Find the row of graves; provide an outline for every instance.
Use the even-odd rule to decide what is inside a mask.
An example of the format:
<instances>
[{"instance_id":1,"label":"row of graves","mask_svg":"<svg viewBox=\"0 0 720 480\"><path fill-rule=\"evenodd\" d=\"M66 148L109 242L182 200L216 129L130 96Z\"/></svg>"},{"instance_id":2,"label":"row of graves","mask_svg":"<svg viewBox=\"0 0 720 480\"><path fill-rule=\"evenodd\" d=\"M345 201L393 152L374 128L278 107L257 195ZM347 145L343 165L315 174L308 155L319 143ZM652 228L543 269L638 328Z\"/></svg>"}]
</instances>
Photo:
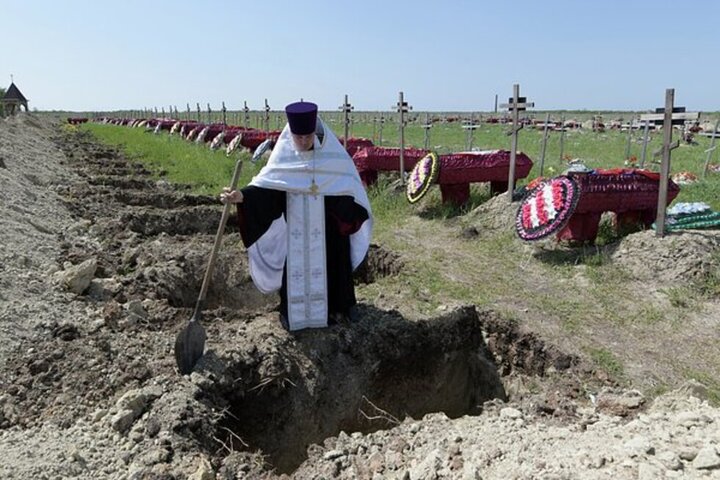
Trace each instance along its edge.
<instances>
[{"instance_id":1,"label":"row of graves","mask_svg":"<svg viewBox=\"0 0 720 480\"><path fill-rule=\"evenodd\" d=\"M527 121L527 109L535 105L520 95L518 84L513 86L513 96L501 107L506 109L511 143L509 150L471 150L439 155L427 148L405 146L404 130L408 122L407 115L412 109L405 100L402 91L394 108L399 115L400 146L396 147L378 146L369 139L348 136L353 108L346 97L341 107L344 136L339 138L356 165L363 184L368 187L375 183L382 172L398 172L409 202L416 203L435 185L439 186L443 203L463 205L470 200L470 183L489 182L492 193L513 192L508 197L513 209L518 202L515 225L518 236L525 241L535 241L555 235L556 239L584 243L596 241L602 213L613 212L615 228L625 231L632 226L654 228L660 237L669 231L692 228L715 228L720 226L720 213L711 211L705 203L681 204L667 210L680 191L680 186L670 176L671 153L680 143L672 140L673 126L697 122L699 115L674 106L674 90L668 88L665 107L641 116L639 124L647 131L651 128L663 129L663 147L654 154L663 157L659 173L634 165L612 169L591 169L579 162L572 163L561 176L543 178L543 153L540 160L540 176L519 189L515 188L517 180L527 178L533 166L532 160L518 149L519 132L528 125L537 128L537 123ZM101 118L102 122L149 129L156 133L167 132L198 144L208 144L211 149L225 148L228 157L239 148L250 150L254 162L272 149L281 131L226 124L223 104L223 123L215 123L165 118L135 119ZM552 126L548 116L540 126L547 132ZM713 150L717 128L715 124L708 161ZM577 128L573 125L562 122L558 128ZM269 108L266 101L266 126L269 126ZM81 123L87 119L67 119L71 123ZM470 136L474 129L472 124L465 125ZM426 131L433 125L426 116ZM600 125L599 119L593 119L593 125ZM246 125L248 109L245 105ZM634 128L628 123L628 132Z\"/></svg>"},{"instance_id":2,"label":"row of graves","mask_svg":"<svg viewBox=\"0 0 720 480\"><path fill-rule=\"evenodd\" d=\"M680 140L672 141L674 126L683 126L683 141L688 122L698 125L699 112L686 112L684 107L674 107L674 89L668 89L666 93L665 108L656 108L655 113L641 115L639 124L645 129L643 156L644 162L648 131L651 126L662 130L663 146L653 155L662 157L659 173L631 165L627 168L601 169L590 169L581 162L571 163L563 175L550 178L537 177L523 189L521 201L515 217L516 230L520 238L527 241L535 241L554 235L559 240L567 240L581 243L594 242L598 233L601 215L606 212L613 212L615 230L626 230L639 227L655 229L657 236L662 237L669 231L714 228L720 228L720 212L714 212L704 202L681 203L667 209L680 192L680 186L671 175L671 152L680 145ZM717 133L717 123L713 128L712 143L703 169L706 173ZM629 133L634 127L629 123L626 127Z\"/></svg>"}]
</instances>

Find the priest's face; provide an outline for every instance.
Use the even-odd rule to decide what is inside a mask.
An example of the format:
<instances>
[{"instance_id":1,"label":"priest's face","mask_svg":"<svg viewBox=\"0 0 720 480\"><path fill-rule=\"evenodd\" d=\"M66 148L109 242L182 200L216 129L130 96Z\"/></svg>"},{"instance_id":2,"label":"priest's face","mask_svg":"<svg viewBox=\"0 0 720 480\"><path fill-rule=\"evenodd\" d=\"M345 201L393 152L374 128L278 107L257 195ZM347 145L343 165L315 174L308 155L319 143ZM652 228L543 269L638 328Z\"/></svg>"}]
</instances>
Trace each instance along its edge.
<instances>
[{"instance_id":1,"label":"priest's face","mask_svg":"<svg viewBox=\"0 0 720 480\"><path fill-rule=\"evenodd\" d=\"M293 144L294 142L295 148L299 151L308 151L313 147L313 143L315 135L314 132L310 134L304 135L292 134Z\"/></svg>"}]
</instances>

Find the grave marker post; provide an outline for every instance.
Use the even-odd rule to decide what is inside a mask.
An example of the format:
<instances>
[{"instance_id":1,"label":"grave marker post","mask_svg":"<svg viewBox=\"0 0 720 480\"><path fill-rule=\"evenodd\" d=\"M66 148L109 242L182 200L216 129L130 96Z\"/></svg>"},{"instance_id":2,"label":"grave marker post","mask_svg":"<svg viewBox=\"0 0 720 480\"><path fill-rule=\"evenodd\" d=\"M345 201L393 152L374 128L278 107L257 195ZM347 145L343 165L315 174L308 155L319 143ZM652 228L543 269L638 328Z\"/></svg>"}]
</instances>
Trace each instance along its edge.
<instances>
[{"instance_id":1,"label":"grave marker post","mask_svg":"<svg viewBox=\"0 0 720 480\"><path fill-rule=\"evenodd\" d=\"M657 124L663 124L663 145L661 149L662 157L656 219L656 236L663 237L665 233L665 226L667 197L667 193L670 174L671 151L679 146L679 141L672 142L672 131L673 125L683 125L686 119L699 119L699 112L686 112L684 107L674 107L674 89L666 89L665 102L665 108L657 108L655 114L646 114L641 116L641 120L653 121Z\"/></svg>"},{"instance_id":2,"label":"grave marker post","mask_svg":"<svg viewBox=\"0 0 720 480\"><path fill-rule=\"evenodd\" d=\"M425 124L421 126L424 130L424 149L428 151L429 143L429 132L433 125L430 121L429 113L426 113L425 120Z\"/></svg>"},{"instance_id":3,"label":"grave marker post","mask_svg":"<svg viewBox=\"0 0 720 480\"><path fill-rule=\"evenodd\" d=\"M564 115L561 115L560 128L560 146L559 161L561 165L563 161L564 151L565 129L565 119Z\"/></svg>"},{"instance_id":4,"label":"grave marker post","mask_svg":"<svg viewBox=\"0 0 720 480\"><path fill-rule=\"evenodd\" d=\"M707 154L704 164L702 177L705 178L706 177L710 162L713 152L716 148L715 143L717 135L718 127L720 127L720 119L718 119L715 124L713 132L711 138L711 142L710 147L706 150Z\"/></svg>"},{"instance_id":5,"label":"grave marker post","mask_svg":"<svg viewBox=\"0 0 720 480\"><path fill-rule=\"evenodd\" d=\"M474 130L480 126L475 123L474 117L474 113L471 113L469 122L461 127L466 130L466 150L471 152L472 148L474 139Z\"/></svg>"},{"instance_id":6,"label":"grave marker post","mask_svg":"<svg viewBox=\"0 0 720 480\"><path fill-rule=\"evenodd\" d=\"M347 149L347 144L349 136L350 117L349 114L354 108L348 101L348 96L349 95L345 94L344 99L344 103L338 109L342 111L343 115L344 134L343 141L343 147Z\"/></svg>"},{"instance_id":7,"label":"grave marker post","mask_svg":"<svg viewBox=\"0 0 720 480\"><path fill-rule=\"evenodd\" d=\"M508 182L509 202L512 203L513 199L513 193L515 186L515 168L518 139L518 133L523 127L523 125L518 125L519 117L519 111L524 111L529 107L533 107L535 103L527 102L526 97L520 97L519 94L520 89L519 84L513 84L513 97L509 98L509 103L500 105L503 108L507 108L512 114L512 128L509 134L511 137L511 142L510 163L508 175Z\"/></svg>"},{"instance_id":8,"label":"grave marker post","mask_svg":"<svg viewBox=\"0 0 720 480\"><path fill-rule=\"evenodd\" d=\"M400 145L400 155L399 164L401 185L404 185L405 181L404 162L404 130L406 122L405 115L407 113L412 109L404 99L402 90L399 94L399 100L396 106L397 111L399 112L399 123Z\"/></svg>"},{"instance_id":9,"label":"grave marker post","mask_svg":"<svg viewBox=\"0 0 720 480\"><path fill-rule=\"evenodd\" d=\"M543 131L543 137L541 146L540 165L540 171L539 176L543 177L544 167L544 163L545 157L548 138L549 130L550 113L547 113L546 116Z\"/></svg>"},{"instance_id":10,"label":"grave marker post","mask_svg":"<svg viewBox=\"0 0 720 480\"><path fill-rule=\"evenodd\" d=\"M269 131L270 117L270 107L268 103L267 99L265 99L265 105L264 109L265 113L264 120L264 127L265 131Z\"/></svg>"},{"instance_id":11,"label":"grave marker post","mask_svg":"<svg viewBox=\"0 0 720 480\"><path fill-rule=\"evenodd\" d=\"M641 154L641 159L639 165L640 168L644 168L645 163L647 155L647 149L649 141L649 131L650 121L644 121L643 146Z\"/></svg>"}]
</instances>

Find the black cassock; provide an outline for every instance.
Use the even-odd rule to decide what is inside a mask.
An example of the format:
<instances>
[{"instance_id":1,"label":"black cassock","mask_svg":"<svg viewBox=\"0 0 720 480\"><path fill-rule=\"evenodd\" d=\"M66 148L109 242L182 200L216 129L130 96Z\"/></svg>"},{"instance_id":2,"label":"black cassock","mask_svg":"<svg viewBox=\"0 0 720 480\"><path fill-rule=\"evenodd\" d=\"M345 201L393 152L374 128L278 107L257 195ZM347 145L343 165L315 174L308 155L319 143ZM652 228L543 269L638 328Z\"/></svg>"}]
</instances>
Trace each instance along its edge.
<instances>
[{"instance_id":1,"label":"black cassock","mask_svg":"<svg viewBox=\"0 0 720 480\"><path fill-rule=\"evenodd\" d=\"M337 313L346 315L350 308L356 304L351 260L350 235L356 233L369 217L365 208L355 202L352 196L324 196L325 220L325 236L327 271L328 312L330 316ZM238 216L243 243L247 249L264 234L276 219L285 214L286 208L286 192L254 186L249 186L242 189L244 201L238 205ZM286 260L280 292L281 302L280 311L286 318L288 314L287 297L287 262Z\"/></svg>"}]
</instances>

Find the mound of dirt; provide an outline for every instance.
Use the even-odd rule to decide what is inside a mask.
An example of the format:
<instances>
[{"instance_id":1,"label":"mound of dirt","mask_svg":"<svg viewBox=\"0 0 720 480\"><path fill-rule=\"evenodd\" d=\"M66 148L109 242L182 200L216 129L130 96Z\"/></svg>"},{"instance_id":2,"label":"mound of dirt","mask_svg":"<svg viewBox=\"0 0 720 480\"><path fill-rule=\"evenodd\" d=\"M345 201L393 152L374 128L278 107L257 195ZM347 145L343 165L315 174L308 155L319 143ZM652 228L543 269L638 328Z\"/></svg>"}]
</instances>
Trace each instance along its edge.
<instances>
[{"instance_id":1,"label":"mound of dirt","mask_svg":"<svg viewBox=\"0 0 720 480\"><path fill-rule=\"evenodd\" d=\"M709 274L720 275L720 231L713 230L673 232L659 239L653 230L648 230L629 235L621 240L618 245L612 247L611 259L624 267L639 279L653 279L663 282L681 282L696 281Z\"/></svg>"},{"instance_id":2,"label":"mound of dirt","mask_svg":"<svg viewBox=\"0 0 720 480\"><path fill-rule=\"evenodd\" d=\"M495 231L500 231L515 232L515 218L519 204L518 202L509 203L508 198L508 193L505 192L490 199L482 204L466 215L466 219L468 223L474 226L481 232L485 229L489 229Z\"/></svg>"}]
</instances>

